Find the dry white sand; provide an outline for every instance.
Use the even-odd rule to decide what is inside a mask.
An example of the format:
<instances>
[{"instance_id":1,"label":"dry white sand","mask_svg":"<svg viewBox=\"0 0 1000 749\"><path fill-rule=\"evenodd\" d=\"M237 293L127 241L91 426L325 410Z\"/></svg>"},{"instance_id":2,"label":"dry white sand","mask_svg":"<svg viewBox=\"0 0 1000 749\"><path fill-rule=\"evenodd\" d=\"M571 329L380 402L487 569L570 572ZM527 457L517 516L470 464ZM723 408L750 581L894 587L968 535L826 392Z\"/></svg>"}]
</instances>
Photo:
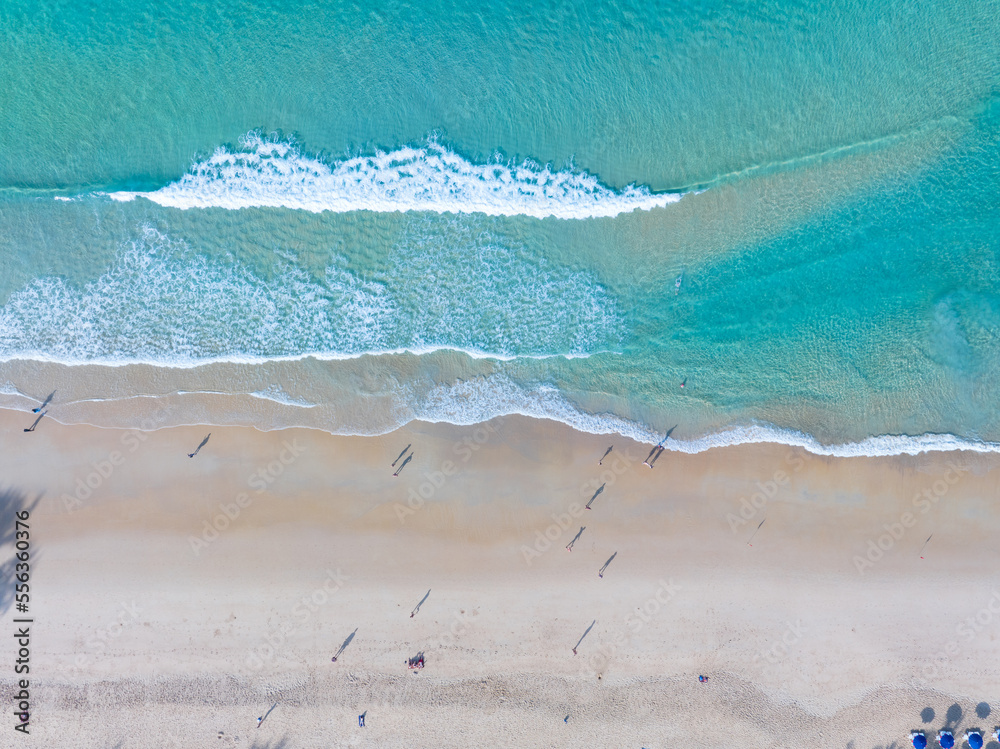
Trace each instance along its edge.
<instances>
[{"instance_id":1,"label":"dry white sand","mask_svg":"<svg viewBox=\"0 0 1000 749\"><path fill-rule=\"evenodd\" d=\"M824 459L781 446L746 446L692 456L664 453L652 471L641 464L649 448L620 438L583 436L559 424L514 418L468 428L417 423L383 438L335 437L309 429L266 433L247 428L181 427L142 434L43 421L35 433L23 434L29 414L2 411L6 495L38 500L30 518L32 545L31 739L16 736L8 709L10 745L57 747L394 747L543 746L902 747L913 727L958 726L992 730L1000 710L1000 563L999 460L962 453L891 459ZM4 695L12 697L14 648L11 636L0 649ZM415 457L395 479L389 464L409 442ZM404 661L423 650L424 670L411 673ZM186 456L210 430L213 437L194 460ZM358 632L335 664L330 658L355 628ZM587 526L570 554L564 549L581 526ZM603 482L590 511L580 509ZM593 621L576 657L571 650ZM258 730L255 719L276 706ZM431 590L416 617L409 612ZM602 579L597 571L617 551Z\"/></svg>"}]
</instances>

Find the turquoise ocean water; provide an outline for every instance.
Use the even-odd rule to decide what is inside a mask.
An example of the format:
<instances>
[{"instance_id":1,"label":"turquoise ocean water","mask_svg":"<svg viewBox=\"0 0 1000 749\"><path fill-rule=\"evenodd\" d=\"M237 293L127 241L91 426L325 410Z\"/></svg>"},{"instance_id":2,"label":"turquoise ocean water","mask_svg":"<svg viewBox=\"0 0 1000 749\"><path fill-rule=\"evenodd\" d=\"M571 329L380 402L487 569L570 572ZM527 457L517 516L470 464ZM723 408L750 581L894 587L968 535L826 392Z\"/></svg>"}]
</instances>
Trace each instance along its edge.
<instances>
[{"instance_id":1,"label":"turquoise ocean water","mask_svg":"<svg viewBox=\"0 0 1000 749\"><path fill-rule=\"evenodd\" d=\"M593 432L617 431L654 442L673 425L676 450L768 438L841 454L883 454L966 445L996 451L1000 426L1000 2L895 3L426 3L422 4L62 2L8 1L0 18L0 403L18 407L56 387L63 418L124 425L158 401L171 404L168 420L313 426L341 433L381 433L415 418L470 423L508 412L551 417Z\"/></svg>"}]
</instances>

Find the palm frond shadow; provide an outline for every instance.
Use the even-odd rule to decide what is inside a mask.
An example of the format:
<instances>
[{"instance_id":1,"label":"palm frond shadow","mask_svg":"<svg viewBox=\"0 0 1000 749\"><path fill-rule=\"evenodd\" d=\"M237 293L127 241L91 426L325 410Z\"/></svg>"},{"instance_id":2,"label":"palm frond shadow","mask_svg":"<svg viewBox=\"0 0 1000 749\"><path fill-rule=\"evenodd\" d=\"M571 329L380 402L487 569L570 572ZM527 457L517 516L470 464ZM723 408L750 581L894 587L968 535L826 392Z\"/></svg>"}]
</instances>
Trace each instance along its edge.
<instances>
[{"instance_id":1,"label":"palm frond shadow","mask_svg":"<svg viewBox=\"0 0 1000 749\"><path fill-rule=\"evenodd\" d=\"M0 489L0 560L0 614L6 613L15 600L16 566L18 562L14 545L17 539L16 513L26 510L30 513L38 505L41 496L30 502L26 493L11 487ZM32 541L30 549L31 555L29 561L32 565L38 562L38 548ZM30 518L28 522L30 530Z\"/></svg>"}]
</instances>

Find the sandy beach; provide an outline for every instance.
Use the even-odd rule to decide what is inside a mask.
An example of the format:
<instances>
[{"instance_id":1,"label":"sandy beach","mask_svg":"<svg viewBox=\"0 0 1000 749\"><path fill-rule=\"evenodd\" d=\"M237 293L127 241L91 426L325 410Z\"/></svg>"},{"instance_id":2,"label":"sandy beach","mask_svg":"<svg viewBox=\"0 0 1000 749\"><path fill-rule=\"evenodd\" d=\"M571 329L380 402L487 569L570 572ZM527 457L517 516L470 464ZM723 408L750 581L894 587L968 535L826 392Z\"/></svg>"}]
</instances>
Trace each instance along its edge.
<instances>
[{"instance_id":1,"label":"sandy beach","mask_svg":"<svg viewBox=\"0 0 1000 749\"><path fill-rule=\"evenodd\" d=\"M13 511L29 505L32 544L31 745L52 747L594 746L899 747L914 727L993 728L999 721L1000 589L997 457L955 452L896 458L825 458L777 445L749 445L688 455L664 452L651 470L642 464L651 448L619 437L583 435L557 423L510 417L471 427L418 423L382 437L337 437L315 430L258 431L247 427L188 426L141 432L62 424L47 418L29 435L30 413L2 411L0 421L6 435L4 522L13 524ZM3 647L5 697L15 694L13 637ZM408 443L414 456L396 478L390 465ZM410 671L405 661L423 652L426 668ZM187 457L209 432L212 436L195 458ZM330 659L356 629L336 663Z\"/></svg>"}]
</instances>

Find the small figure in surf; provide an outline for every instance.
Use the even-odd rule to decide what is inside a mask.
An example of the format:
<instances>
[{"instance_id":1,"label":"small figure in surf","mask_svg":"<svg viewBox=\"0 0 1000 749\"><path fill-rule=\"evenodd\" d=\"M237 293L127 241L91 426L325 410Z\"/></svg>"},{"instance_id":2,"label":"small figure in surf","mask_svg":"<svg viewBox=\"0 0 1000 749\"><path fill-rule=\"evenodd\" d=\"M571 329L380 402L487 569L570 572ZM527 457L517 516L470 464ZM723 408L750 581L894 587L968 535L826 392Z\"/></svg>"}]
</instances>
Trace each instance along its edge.
<instances>
[{"instance_id":1,"label":"small figure in surf","mask_svg":"<svg viewBox=\"0 0 1000 749\"><path fill-rule=\"evenodd\" d=\"M31 409L33 413L38 413L45 409L51 401L54 395L55 391L54 391L48 395L43 403L39 407Z\"/></svg>"}]
</instances>

